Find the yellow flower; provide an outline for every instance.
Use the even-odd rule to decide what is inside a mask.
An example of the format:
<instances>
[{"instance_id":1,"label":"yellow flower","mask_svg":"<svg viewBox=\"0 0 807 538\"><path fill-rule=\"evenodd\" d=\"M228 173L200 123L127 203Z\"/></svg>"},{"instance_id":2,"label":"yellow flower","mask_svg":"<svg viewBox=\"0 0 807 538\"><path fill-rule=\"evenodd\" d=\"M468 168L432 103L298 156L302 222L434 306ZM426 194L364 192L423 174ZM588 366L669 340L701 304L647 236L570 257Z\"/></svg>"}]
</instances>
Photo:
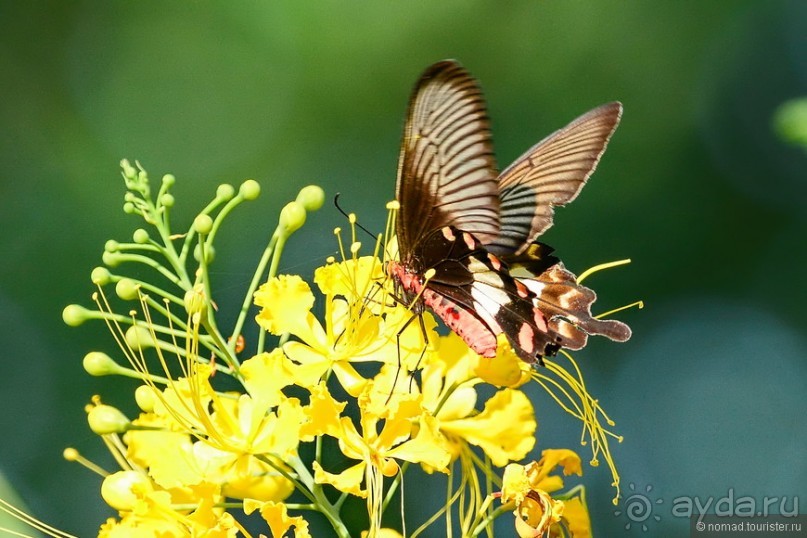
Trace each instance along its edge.
<instances>
[{"instance_id":1,"label":"yellow flower","mask_svg":"<svg viewBox=\"0 0 807 538\"><path fill-rule=\"evenodd\" d=\"M485 358L479 358L456 334L452 333L440 339L440 353L430 356L422 372L423 405L434 413L439 423L439 428L453 446L453 452L456 456L462 452L462 444L467 443L481 448L496 466L505 466L508 462L522 459L534 447L537 424L532 404L523 392L507 388L499 391L485 402L483 410L478 412L475 408L478 396L475 386L482 381L475 375L474 360L489 361Z\"/></svg>"},{"instance_id":2,"label":"yellow flower","mask_svg":"<svg viewBox=\"0 0 807 538\"><path fill-rule=\"evenodd\" d=\"M208 538L234 538L241 528L232 515L215 506L222 500L217 488L211 484L195 488L195 510L176 510L173 505L174 500L167 491L153 490L146 488L132 488L131 492L136 498L131 510L120 511L120 521L110 518L99 530L98 538L144 538L156 536L167 538L185 538L189 536L196 536Z\"/></svg>"},{"instance_id":3,"label":"yellow flower","mask_svg":"<svg viewBox=\"0 0 807 538\"><path fill-rule=\"evenodd\" d=\"M543 451L541 460L525 465L511 464L506 467L502 481L501 501L504 503L513 502L515 507L517 535L523 538L534 538L547 536L550 532L560 532L557 525L562 523L574 538L590 537L590 526L586 507L579 498L572 498L566 502L553 498L549 494L557 491L563 487L563 479L559 476L550 474L560 465L564 475L575 474L582 475L580 458L573 451L566 449L549 449Z\"/></svg>"},{"instance_id":4,"label":"yellow flower","mask_svg":"<svg viewBox=\"0 0 807 538\"><path fill-rule=\"evenodd\" d=\"M258 324L273 334L289 333L300 340L286 343L282 349L292 362L288 369L298 385L311 389L331 370L348 393L355 398L364 388L368 380L358 373L352 363L371 362L397 364L399 358L405 366L414 367L425 347L418 325L412 323L397 342L396 333L402 325L400 319L411 317L411 312L399 306L387 305L382 288L375 294L371 284L381 276L378 259L371 257L362 257L328 265L317 269L315 279L325 296L324 327L310 311L315 299L308 285L298 277L281 276L263 285L255 294L255 301L262 309L257 318Z\"/></svg>"},{"instance_id":5,"label":"yellow flower","mask_svg":"<svg viewBox=\"0 0 807 538\"><path fill-rule=\"evenodd\" d=\"M413 394L403 395L395 394L390 400L384 416L377 415L372 410L372 391L368 388L359 398L361 432L349 417L342 417L339 423L340 429L334 433L339 442L340 449L344 455L360 462L338 474L329 473L315 462L315 480L319 483L328 483L342 491L363 497L368 496L368 491L360 486L366 481L372 489L380 485L374 481L382 476L394 476L398 471L397 460L423 464L444 472L450 459L447 441L439 431L436 419L420 407L420 396Z\"/></svg>"}]
</instances>

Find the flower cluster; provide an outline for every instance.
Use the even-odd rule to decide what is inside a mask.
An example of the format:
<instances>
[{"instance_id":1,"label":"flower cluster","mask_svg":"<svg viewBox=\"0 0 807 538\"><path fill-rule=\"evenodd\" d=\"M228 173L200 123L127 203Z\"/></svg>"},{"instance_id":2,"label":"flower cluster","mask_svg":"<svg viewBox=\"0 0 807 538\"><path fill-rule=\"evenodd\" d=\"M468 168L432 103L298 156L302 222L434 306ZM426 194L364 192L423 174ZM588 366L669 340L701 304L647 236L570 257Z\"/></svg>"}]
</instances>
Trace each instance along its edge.
<instances>
[{"instance_id":1,"label":"flower cluster","mask_svg":"<svg viewBox=\"0 0 807 538\"><path fill-rule=\"evenodd\" d=\"M413 313L394 299L378 252L389 250L379 235L372 255L361 255L354 214L349 216L349 242L336 230L341 255L315 270L312 286L298 275L278 274L279 260L286 241L325 200L321 188L308 186L284 209L242 301L225 315L230 301L214 287L209 269L215 258L214 240L224 219L238 204L258 197L258 183L248 180L237 189L224 184L184 234L170 230L173 176L164 176L154 196L145 170L122 161L127 191L124 211L142 217L150 229L135 230L132 243L107 242L103 259L106 266L93 271L95 308L68 305L62 316L70 326L103 319L117 343L116 353L89 352L83 366L90 375L124 375L138 380L133 395L139 411L133 418L95 396L87 407L89 425L108 447L120 469L110 472L84 460L74 448L64 455L102 474L101 496L118 513L100 526L99 537L162 536L166 537L311 536L309 513L322 514L336 536L415 537L440 524L448 535L493 535L493 519L512 512L518 536L591 536L582 486L566 490L557 471L581 475L581 460L572 450L543 450L540 461L520 464L536 446L536 412L524 388L537 383L583 424L584 441L607 460L618 489L618 477L608 449L609 420L586 390L577 366L564 367L550 360L540 372L521 362L503 338L495 359L479 358L456 334L439 335L435 320L427 312L420 323L410 323ZM405 513L402 528L392 530L385 515L391 504L401 503L408 470L415 465L425 472L419 480L432 480L446 488L446 502L421 521ZM358 499L367 507L361 529L351 528L343 517L343 504ZM116 271L134 263L151 269L153 278L125 276ZM235 318L230 330L223 331L219 320ZM246 325L253 318L259 329Z\"/></svg>"}]
</instances>

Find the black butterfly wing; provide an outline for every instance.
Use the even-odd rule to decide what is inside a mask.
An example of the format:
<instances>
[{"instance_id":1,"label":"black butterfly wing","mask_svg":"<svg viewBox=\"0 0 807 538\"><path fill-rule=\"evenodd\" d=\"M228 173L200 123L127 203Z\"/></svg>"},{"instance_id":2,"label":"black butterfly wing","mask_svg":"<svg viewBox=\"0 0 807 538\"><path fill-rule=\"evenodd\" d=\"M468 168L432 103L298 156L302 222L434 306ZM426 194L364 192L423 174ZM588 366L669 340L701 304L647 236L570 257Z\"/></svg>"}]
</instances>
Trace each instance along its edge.
<instances>
[{"instance_id":1,"label":"black butterfly wing","mask_svg":"<svg viewBox=\"0 0 807 538\"><path fill-rule=\"evenodd\" d=\"M522 254L534 241L537 237L552 225L555 206L561 206L575 199L596 167L621 117L622 107L617 101L596 108L581 116L535 145L499 175L498 179L501 214L501 228L499 236L485 244L488 249L503 256Z\"/></svg>"},{"instance_id":2,"label":"black butterfly wing","mask_svg":"<svg viewBox=\"0 0 807 538\"><path fill-rule=\"evenodd\" d=\"M396 195L400 205L396 223L398 243L402 261L406 259L415 245L431 232L448 225L470 232L483 241L492 241L499 233L499 193L488 118L483 97L477 81L456 61L444 61L433 65L424 72L416 85L410 100L399 159Z\"/></svg>"},{"instance_id":3,"label":"black butterfly wing","mask_svg":"<svg viewBox=\"0 0 807 538\"><path fill-rule=\"evenodd\" d=\"M453 227L445 227L431 233L415 247L414 256L419 259L430 274L423 296L425 302L450 328L456 332L479 354L491 357L496 353L496 334L505 333L518 355L527 362L540 362L542 356L553 354L564 342L560 335L549 331L545 314L535 306L536 296L525 286L512 277L507 266L493 254L489 253L473 235Z\"/></svg>"},{"instance_id":4,"label":"black butterfly wing","mask_svg":"<svg viewBox=\"0 0 807 538\"><path fill-rule=\"evenodd\" d=\"M577 283L575 275L564 268L563 264L550 255L550 248L536 242L512 267L487 250L472 235L452 227L446 227L430 234L417 246L414 254L432 274L425 287L439 297L439 302L428 301L430 307L454 330L464 338L470 333L476 339L491 340L490 336L504 332L519 356L528 362L540 361L541 356L551 355L561 347L573 350L583 349L589 335L601 335L616 341L627 341L632 333L627 325L616 320L601 320L592 316L591 307L596 299L595 291ZM480 345L469 337L466 342L476 349ZM462 320L467 320L467 332L463 333ZM534 256L531 262L527 260L528 254Z\"/></svg>"}]
</instances>

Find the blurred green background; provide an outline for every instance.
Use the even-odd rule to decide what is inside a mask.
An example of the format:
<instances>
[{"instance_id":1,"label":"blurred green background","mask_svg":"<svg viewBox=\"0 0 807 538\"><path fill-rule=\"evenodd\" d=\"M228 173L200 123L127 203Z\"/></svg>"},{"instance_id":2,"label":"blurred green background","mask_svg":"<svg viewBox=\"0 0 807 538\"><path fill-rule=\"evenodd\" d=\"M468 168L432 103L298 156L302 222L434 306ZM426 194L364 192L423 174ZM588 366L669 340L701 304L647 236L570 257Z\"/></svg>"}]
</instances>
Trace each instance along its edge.
<instances>
[{"instance_id":1,"label":"blurred green background","mask_svg":"<svg viewBox=\"0 0 807 538\"><path fill-rule=\"evenodd\" d=\"M188 224L221 183L257 178L264 188L260 200L240 207L222 233L215 275L224 293L242 294L281 206L311 181L334 193L372 229L381 230L393 191L399 140L407 98L420 71L436 60L456 57L481 81L488 100L500 166L505 166L543 136L596 105L618 98L626 112L598 171L577 202L560 211L545 238L576 272L603 261L631 257L632 265L599 274L589 282L600 292L599 311L642 299L648 306L619 315L634 328L634 338L624 346L597 340L575 355L588 376L589 388L611 414L626 441L614 448L626 499L637 493L652 501L652 513L630 520L623 506L613 507L608 469L586 467L584 479L597 535L685 536L689 522L670 513L675 498L742 496L804 498L807 481L807 347L805 297L807 159L804 151L777 140L770 120L780 102L807 93L807 3L799 1L638 2L456 1L439 2L139 2L57 1L0 2L0 338L4 351L0 364L0 468L38 517L81 536L91 536L110 513L99 498L97 477L60 457L64 446L75 446L92 459L112 466L99 440L87 429L82 405L97 391L109 402L131 410L131 383L89 378L80 364L89 349L114 349L101 323L70 330L61 323L61 309L70 302L90 303L90 275L108 238L127 240L139 221L121 212L123 188L117 164L122 157L140 160L154 179L169 171L177 176L177 223ZM291 243L281 270L306 276L335 250L331 229L344 221L328 203ZM558 412L549 398L537 393L539 448L578 446L579 424ZM431 513L443 492L408 496L418 520ZM503 518L502 535L509 535L510 518Z\"/></svg>"}]
</instances>

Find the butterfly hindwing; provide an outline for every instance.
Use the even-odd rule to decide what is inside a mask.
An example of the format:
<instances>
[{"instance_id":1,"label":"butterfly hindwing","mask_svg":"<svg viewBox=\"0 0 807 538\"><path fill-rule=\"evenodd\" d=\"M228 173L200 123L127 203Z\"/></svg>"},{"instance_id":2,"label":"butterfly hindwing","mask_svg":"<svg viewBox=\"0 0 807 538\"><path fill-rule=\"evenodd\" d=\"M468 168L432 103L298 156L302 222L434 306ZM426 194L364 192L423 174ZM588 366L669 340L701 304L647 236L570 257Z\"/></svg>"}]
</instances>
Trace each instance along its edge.
<instances>
[{"instance_id":1,"label":"butterfly hindwing","mask_svg":"<svg viewBox=\"0 0 807 538\"><path fill-rule=\"evenodd\" d=\"M535 145L498 176L501 214L501 231L496 239L486 244L487 248L501 255L520 254L532 244L538 236L553 224L554 207L563 205L575 199L596 167L621 117L622 107L617 101L593 109Z\"/></svg>"},{"instance_id":2,"label":"butterfly hindwing","mask_svg":"<svg viewBox=\"0 0 807 538\"><path fill-rule=\"evenodd\" d=\"M496 335L504 333L511 342L514 350L525 360L532 363L540 360L542 356L553 353L560 346L559 337L548 330L545 316L535 305L536 297L528 288L510 276L508 268L498 257L486 251L480 242L471 234L452 227L445 227L430 235L414 253L415 257L425 263L423 274L432 274L425 284L423 295L425 303L476 351L484 356L493 357L496 351ZM474 329L454 328L466 320ZM475 338L484 337L484 346Z\"/></svg>"}]
</instances>

